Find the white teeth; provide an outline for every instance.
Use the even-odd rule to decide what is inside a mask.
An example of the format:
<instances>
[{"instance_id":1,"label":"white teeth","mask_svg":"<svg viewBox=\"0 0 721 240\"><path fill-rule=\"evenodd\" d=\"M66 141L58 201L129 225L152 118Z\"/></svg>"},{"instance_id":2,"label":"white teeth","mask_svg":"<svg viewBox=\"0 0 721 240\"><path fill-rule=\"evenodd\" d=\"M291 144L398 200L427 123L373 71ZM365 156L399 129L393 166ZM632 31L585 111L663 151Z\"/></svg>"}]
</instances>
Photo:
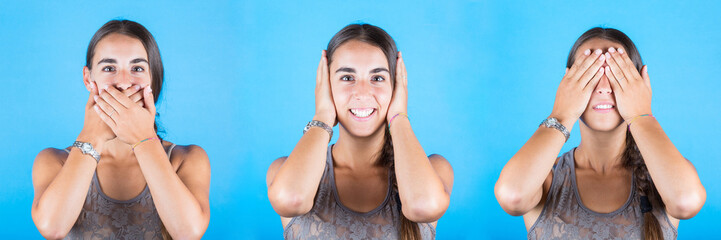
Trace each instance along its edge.
<instances>
[{"instance_id":1,"label":"white teeth","mask_svg":"<svg viewBox=\"0 0 721 240\"><path fill-rule=\"evenodd\" d=\"M358 117L365 118L363 117L367 117L370 115L374 112L374 109L370 108L371 109L351 109L349 110L353 113L352 114Z\"/></svg>"},{"instance_id":2,"label":"white teeth","mask_svg":"<svg viewBox=\"0 0 721 240\"><path fill-rule=\"evenodd\" d=\"M603 105L598 105L593 108L595 109L609 109L613 108L613 105L607 104L601 104Z\"/></svg>"}]
</instances>

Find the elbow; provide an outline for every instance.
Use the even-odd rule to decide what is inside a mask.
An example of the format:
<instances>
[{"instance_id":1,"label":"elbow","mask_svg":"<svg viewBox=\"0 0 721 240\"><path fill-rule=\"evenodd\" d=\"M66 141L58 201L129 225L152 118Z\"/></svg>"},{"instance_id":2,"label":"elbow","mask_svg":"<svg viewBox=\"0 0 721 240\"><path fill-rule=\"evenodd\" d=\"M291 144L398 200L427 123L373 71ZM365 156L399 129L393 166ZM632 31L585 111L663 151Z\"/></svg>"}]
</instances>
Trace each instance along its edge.
<instances>
[{"instance_id":1,"label":"elbow","mask_svg":"<svg viewBox=\"0 0 721 240\"><path fill-rule=\"evenodd\" d=\"M308 201L300 194L290 190L286 189L278 189L271 186L268 193L270 202L273 208L280 216L285 217L293 217L305 214L311 210L313 206L312 199Z\"/></svg>"},{"instance_id":2,"label":"elbow","mask_svg":"<svg viewBox=\"0 0 721 240\"><path fill-rule=\"evenodd\" d=\"M46 239L63 239L68 234L69 230L70 229L64 229L61 227L53 225L52 222L48 221L35 221L36 225L37 228L40 234Z\"/></svg>"},{"instance_id":3,"label":"elbow","mask_svg":"<svg viewBox=\"0 0 721 240\"><path fill-rule=\"evenodd\" d=\"M434 198L429 197L427 198L418 198L414 200L410 201L402 201L402 213L408 220L419 223L423 223L434 222L441 218L447 209L449 205L450 200L448 195L444 194L445 196L438 197Z\"/></svg>"},{"instance_id":4,"label":"elbow","mask_svg":"<svg viewBox=\"0 0 721 240\"><path fill-rule=\"evenodd\" d=\"M498 202L502 209L510 215L515 216L519 216L523 215L532 209L532 205L530 208L524 201L526 198L521 192L516 189L508 187L508 186L498 183L495 188L495 195Z\"/></svg>"},{"instance_id":5,"label":"elbow","mask_svg":"<svg viewBox=\"0 0 721 240\"><path fill-rule=\"evenodd\" d=\"M673 200L672 204L668 204L666 207L668 214L675 218L680 219L689 219L695 216L701 209L705 202L706 195L704 191L696 193L690 194L684 194L680 195Z\"/></svg>"},{"instance_id":6,"label":"elbow","mask_svg":"<svg viewBox=\"0 0 721 240\"><path fill-rule=\"evenodd\" d=\"M34 222L39 232L44 238L49 239L63 239L70 232L70 228L57 225L57 221L53 221L47 217L39 216L40 214L33 208L32 217Z\"/></svg>"},{"instance_id":7,"label":"elbow","mask_svg":"<svg viewBox=\"0 0 721 240\"><path fill-rule=\"evenodd\" d=\"M186 230L182 232L177 234L179 236L173 236L173 239L186 240L194 240L201 239L203 236L205 232L207 225L204 227L200 226L190 227L183 230Z\"/></svg>"}]
</instances>

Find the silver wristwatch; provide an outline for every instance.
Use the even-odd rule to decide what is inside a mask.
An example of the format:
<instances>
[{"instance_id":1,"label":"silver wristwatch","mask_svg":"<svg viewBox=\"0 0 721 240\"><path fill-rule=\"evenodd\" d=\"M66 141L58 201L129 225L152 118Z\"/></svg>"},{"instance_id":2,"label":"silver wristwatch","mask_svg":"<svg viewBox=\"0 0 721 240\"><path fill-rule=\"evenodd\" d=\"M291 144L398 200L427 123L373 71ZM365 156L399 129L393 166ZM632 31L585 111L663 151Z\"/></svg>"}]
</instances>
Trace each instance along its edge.
<instances>
[{"instance_id":1,"label":"silver wristwatch","mask_svg":"<svg viewBox=\"0 0 721 240\"><path fill-rule=\"evenodd\" d=\"M91 155L89 156L93 157L98 163L100 159L100 153L97 152L90 143L85 142L75 141L72 146L73 147L77 147L82 153L86 155Z\"/></svg>"},{"instance_id":2,"label":"silver wristwatch","mask_svg":"<svg viewBox=\"0 0 721 240\"><path fill-rule=\"evenodd\" d=\"M332 139L333 132L332 128L323 122L316 120L312 120L305 126L303 130L303 134L304 134L312 127L319 127L323 129L328 132L330 136L329 141Z\"/></svg>"},{"instance_id":3,"label":"silver wristwatch","mask_svg":"<svg viewBox=\"0 0 721 240\"><path fill-rule=\"evenodd\" d=\"M567 142L569 140L570 134L565 126L562 125L558 120L558 119L552 117L544 120L543 121L539 126L544 126L548 128L553 128L559 130L565 137Z\"/></svg>"}]
</instances>

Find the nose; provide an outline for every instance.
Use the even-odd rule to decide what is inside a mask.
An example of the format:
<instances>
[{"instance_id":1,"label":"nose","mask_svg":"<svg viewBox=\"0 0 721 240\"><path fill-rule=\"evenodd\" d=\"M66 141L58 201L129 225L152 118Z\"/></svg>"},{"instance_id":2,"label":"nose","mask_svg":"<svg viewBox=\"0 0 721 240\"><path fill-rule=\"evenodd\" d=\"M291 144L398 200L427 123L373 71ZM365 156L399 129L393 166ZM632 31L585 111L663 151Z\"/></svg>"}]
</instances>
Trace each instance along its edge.
<instances>
[{"instance_id":1,"label":"nose","mask_svg":"<svg viewBox=\"0 0 721 240\"><path fill-rule=\"evenodd\" d=\"M606 76L603 76L600 80L595 89L595 92L602 95L605 94L609 94L613 93L609 80Z\"/></svg>"},{"instance_id":2,"label":"nose","mask_svg":"<svg viewBox=\"0 0 721 240\"><path fill-rule=\"evenodd\" d=\"M129 73L125 71L119 71L118 75L116 75L115 82L115 87L121 90L125 90L129 88L133 85L132 80L132 79Z\"/></svg>"},{"instance_id":3,"label":"nose","mask_svg":"<svg viewBox=\"0 0 721 240\"><path fill-rule=\"evenodd\" d=\"M356 81L356 83L353 87L353 97L357 99L361 99L361 98L369 95L371 91L370 81L360 80L360 81Z\"/></svg>"}]
</instances>

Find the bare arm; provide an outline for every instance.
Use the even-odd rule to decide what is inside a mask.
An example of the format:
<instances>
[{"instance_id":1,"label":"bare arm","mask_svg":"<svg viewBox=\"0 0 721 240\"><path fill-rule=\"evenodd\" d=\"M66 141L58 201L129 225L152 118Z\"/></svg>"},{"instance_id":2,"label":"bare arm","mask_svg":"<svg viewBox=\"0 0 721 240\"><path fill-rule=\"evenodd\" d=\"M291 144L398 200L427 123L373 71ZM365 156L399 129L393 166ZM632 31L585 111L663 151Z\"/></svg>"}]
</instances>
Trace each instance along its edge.
<instances>
[{"instance_id":1,"label":"bare arm","mask_svg":"<svg viewBox=\"0 0 721 240\"><path fill-rule=\"evenodd\" d=\"M626 123L630 124L629 129L642 155L650 175L666 207L667 213L676 219L687 219L696 215L704 204L706 197L706 192L693 165L681 155L665 133L658 122L652 117L641 117L642 115L651 113L651 98L652 94L649 75L647 66L643 66L640 72L636 69L628 55L621 49L614 51L609 50L607 60L609 66L605 68L612 74L607 74L615 95L619 110Z\"/></svg>"},{"instance_id":2,"label":"bare arm","mask_svg":"<svg viewBox=\"0 0 721 240\"><path fill-rule=\"evenodd\" d=\"M666 207L668 214L677 219L688 219L696 215L705 203L706 196L706 192L693 165L683 157L665 133L658 122L654 118L648 117L638 118L632 125L631 132L643 157L650 175Z\"/></svg>"},{"instance_id":3,"label":"bare arm","mask_svg":"<svg viewBox=\"0 0 721 240\"><path fill-rule=\"evenodd\" d=\"M276 212L282 217L293 217L308 213L312 208L315 195L325 167L326 152L330 138L329 133L319 127L312 127L303 135L289 156L283 161L279 159L274 162L269 169L267 175L268 196L271 204ZM332 98L326 54L324 50L317 70L316 87L315 93L316 97L316 113L313 119L320 121L331 126L335 125L336 119L335 105Z\"/></svg>"},{"instance_id":4,"label":"bare arm","mask_svg":"<svg viewBox=\"0 0 721 240\"><path fill-rule=\"evenodd\" d=\"M275 211L282 217L292 217L301 215L310 211L313 206L313 201L325 167L328 140L330 135L322 128L312 127L302 137L287 159L283 162L274 163L268 171L268 197Z\"/></svg>"},{"instance_id":5,"label":"bare arm","mask_svg":"<svg viewBox=\"0 0 721 240\"><path fill-rule=\"evenodd\" d=\"M201 147L193 145L186 147L185 152L181 151L183 158L181 165L176 173L159 141L153 141L138 145L134 151L142 172L146 180L159 215L165 227L174 239L200 239L207 228L210 219L209 202L208 198L210 179L210 164L206 153Z\"/></svg>"},{"instance_id":6,"label":"bare arm","mask_svg":"<svg viewBox=\"0 0 721 240\"><path fill-rule=\"evenodd\" d=\"M34 190L34 198L31 212L33 220L41 235L48 239L63 239L75 223L81 211L97 164L95 159L88 155L83 155L78 148L72 148L68 156L61 150L49 148L40 152L35 160L32 174ZM61 161L65 155L68 159L61 165Z\"/></svg>"},{"instance_id":7,"label":"bare arm","mask_svg":"<svg viewBox=\"0 0 721 240\"><path fill-rule=\"evenodd\" d=\"M449 206L454 177L452 168L446 159L439 155L432 155L429 160L412 130L408 119L404 117L393 119L391 131L393 142L395 169L399 195L402 205L402 213L410 220L416 222L433 222L438 220L445 212Z\"/></svg>"}]
</instances>

